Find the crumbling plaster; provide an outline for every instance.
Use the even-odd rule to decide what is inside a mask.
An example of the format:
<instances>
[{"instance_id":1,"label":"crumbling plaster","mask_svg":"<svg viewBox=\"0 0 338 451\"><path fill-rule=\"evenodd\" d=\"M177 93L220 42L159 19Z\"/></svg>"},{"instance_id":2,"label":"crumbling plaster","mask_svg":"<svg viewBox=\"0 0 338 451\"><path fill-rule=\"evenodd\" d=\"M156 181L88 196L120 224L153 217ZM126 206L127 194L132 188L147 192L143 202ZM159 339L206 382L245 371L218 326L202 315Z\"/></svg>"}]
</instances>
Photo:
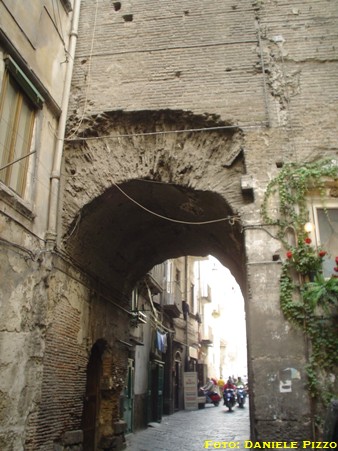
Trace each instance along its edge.
<instances>
[{"instance_id":1,"label":"crumbling plaster","mask_svg":"<svg viewBox=\"0 0 338 451\"><path fill-rule=\"evenodd\" d=\"M91 272L96 271L112 283L115 274L130 287L151 267L167 258L188 254L194 255L205 254L212 251L224 259L224 247L229 257L229 264L239 275L242 258L242 241L239 222L239 207L249 203L242 194L240 180L245 171L244 151L244 136L240 130L213 117L197 116L179 111L147 112L132 113L110 112L81 124L83 140L69 141L65 154L65 189L63 217L64 235L63 243L74 259L82 262ZM192 225L189 223L217 220L222 218L226 220L209 224ZM143 134L150 123L156 134ZM211 129L201 133L197 130L205 128ZM184 128L188 131L181 133L175 132Z\"/></svg>"}]
</instances>

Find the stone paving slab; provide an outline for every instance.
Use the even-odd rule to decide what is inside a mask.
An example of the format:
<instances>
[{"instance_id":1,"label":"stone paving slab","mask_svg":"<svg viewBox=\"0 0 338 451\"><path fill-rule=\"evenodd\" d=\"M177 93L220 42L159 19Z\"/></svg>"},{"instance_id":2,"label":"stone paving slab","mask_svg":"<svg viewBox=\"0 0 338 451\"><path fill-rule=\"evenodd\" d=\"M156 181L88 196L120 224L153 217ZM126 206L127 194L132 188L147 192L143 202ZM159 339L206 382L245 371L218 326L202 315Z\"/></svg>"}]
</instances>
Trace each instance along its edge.
<instances>
[{"instance_id":1,"label":"stone paving slab","mask_svg":"<svg viewBox=\"0 0 338 451\"><path fill-rule=\"evenodd\" d=\"M205 409L193 411L181 411L169 416L165 416L160 424L132 434L130 434L126 437L127 445L127 451L193 451L209 449L213 451L215 442L222 442L218 449L235 449L244 450L244 440L250 440L249 408L247 403L243 409L235 408L233 413L228 412L227 408L222 405L215 407L212 405L206 405ZM206 443L207 439L211 442Z\"/></svg>"}]
</instances>

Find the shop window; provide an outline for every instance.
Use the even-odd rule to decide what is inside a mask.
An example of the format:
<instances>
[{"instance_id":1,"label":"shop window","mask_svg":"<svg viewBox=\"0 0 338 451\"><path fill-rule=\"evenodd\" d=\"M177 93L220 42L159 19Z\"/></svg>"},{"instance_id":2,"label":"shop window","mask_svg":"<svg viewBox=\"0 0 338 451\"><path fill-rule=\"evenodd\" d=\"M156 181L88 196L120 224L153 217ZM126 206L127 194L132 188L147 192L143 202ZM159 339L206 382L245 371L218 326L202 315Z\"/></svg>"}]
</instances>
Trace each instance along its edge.
<instances>
[{"instance_id":1,"label":"shop window","mask_svg":"<svg viewBox=\"0 0 338 451\"><path fill-rule=\"evenodd\" d=\"M6 69L4 73L0 98L0 181L16 192L19 196L24 197L28 169L29 157L31 149L36 110L42 106L43 99L12 59L6 59Z\"/></svg>"}]
</instances>

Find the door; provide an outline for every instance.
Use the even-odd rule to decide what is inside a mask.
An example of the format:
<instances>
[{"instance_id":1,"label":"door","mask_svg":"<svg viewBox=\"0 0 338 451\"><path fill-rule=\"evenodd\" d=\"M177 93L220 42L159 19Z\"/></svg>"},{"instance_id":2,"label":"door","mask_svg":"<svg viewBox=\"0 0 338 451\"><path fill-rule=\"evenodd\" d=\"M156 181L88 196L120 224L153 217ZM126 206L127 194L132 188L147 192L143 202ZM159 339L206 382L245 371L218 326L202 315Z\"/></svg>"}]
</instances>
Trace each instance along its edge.
<instances>
[{"instance_id":1,"label":"door","mask_svg":"<svg viewBox=\"0 0 338 451\"><path fill-rule=\"evenodd\" d=\"M180 394L182 382L182 371L181 356L179 352L177 352L175 356L175 367L174 365L175 370L173 380L173 384L174 406L174 410L176 411L180 410Z\"/></svg>"},{"instance_id":2,"label":"door","mask_svg":"<svg viewBox=\"0 0 338 451\"><path fill-rule=\"evenodd\" d=\"M152 361L149 368L148 391L148 421L161 422L163 413L163 396L164 374L164 363L157 361Z\"/></svg>"},{"instance_id":3,"label":"door","mask_svg":"<svg viewBox=\"0 0 338 451\"><path fill-rule=\"evenodd\" d=\"M127 423L127 427L126 432L133 432L133 424L134 402L134 359L128 359L128 367L127 378L124 391L123 406L123 417L126 423Z\"/></svg>"},{"instance_id":4,"label":"door","mask_svg":"<svg viewBox=\"0 0 338 451\"><path fill-rule=\"evenodd\" d=\"M86 392L85 396L82 420L83 438L83 451L92 451L96 449L97 427L96 429L100 400L100 382L102 370L102 363L100 350L97 345L94 345L90 357L87 368L87 373Z\"/></svg>"}]
</instances>

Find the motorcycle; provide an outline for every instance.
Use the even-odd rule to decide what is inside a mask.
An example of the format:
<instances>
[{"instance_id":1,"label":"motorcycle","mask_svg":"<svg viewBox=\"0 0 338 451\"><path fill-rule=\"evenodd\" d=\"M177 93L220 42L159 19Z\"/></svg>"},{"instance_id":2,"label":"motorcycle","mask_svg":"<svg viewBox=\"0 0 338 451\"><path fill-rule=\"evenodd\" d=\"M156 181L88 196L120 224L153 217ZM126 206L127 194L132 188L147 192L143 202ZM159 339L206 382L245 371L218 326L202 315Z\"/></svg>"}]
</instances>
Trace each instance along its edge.
<instances>
[{"instance_id":1,"label":"motorcycle","mask_svg":"<svg viewBox=\"0 0 338 451\"><path fill-rule=\"evenodd\" d=\"M206 390L200 389L199 392L199 396L201 396L205 395L206 397L206 403L211 403L215 406L217 407L219 404L221 399L220 395L216 392L211 390Z\"/></svg>"},{"instance_id":2,"label":"motorcycle","mask_svg":"<svg viewBox=\"0 0 338 451\"><path fill-rule=\"evenodd\" d=\"M234 411L231 409L235 406L236 402L235 391L234 389L227 388L224 392L223 396L224 400L224 406L225 404L229 411L229 412Z\"/></svg>"},{"instance_id":3,"label":"motorcycle","mask_svg":"<svg viewBox=\"0 0 338 451\"><path fill-rule=\"evenodd\" d=\"M241 385L237 387L237 399L238 407L240 408L244 408L245 401L246 397L246 392L243 386L241 386Z\"/></svg>"}]
</instances>

